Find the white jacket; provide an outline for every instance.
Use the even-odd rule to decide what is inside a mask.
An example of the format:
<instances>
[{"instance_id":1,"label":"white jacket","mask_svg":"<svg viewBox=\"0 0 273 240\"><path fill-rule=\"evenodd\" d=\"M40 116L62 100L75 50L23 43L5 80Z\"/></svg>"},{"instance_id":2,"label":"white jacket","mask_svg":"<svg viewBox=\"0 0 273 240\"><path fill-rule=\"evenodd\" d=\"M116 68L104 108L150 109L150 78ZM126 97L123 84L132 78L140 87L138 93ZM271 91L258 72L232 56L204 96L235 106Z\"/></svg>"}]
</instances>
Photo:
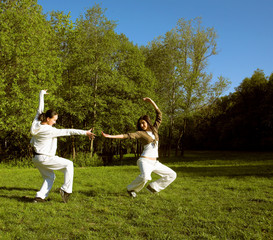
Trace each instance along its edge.
<instances>
[{"instance_id":1,"label":"white jacket","mask_svg":"<svg viewBox=\"0 0 273 240\"><path fill-rule=\"evenodd\" d=\"M39 115L44 111L44 94L46 93L43 89L41 92L40 90L39 101L39 107L37 111L37 113L31 127L31 135L33 136L30 142L33 147L35 152L39 154L50 156L55 156L57 148L57 137L63 136L78 135L86 135L87 131L83 130L73 129L58 129L49 125L43 125L38 119Z\"/></svg>"}]
</instances>

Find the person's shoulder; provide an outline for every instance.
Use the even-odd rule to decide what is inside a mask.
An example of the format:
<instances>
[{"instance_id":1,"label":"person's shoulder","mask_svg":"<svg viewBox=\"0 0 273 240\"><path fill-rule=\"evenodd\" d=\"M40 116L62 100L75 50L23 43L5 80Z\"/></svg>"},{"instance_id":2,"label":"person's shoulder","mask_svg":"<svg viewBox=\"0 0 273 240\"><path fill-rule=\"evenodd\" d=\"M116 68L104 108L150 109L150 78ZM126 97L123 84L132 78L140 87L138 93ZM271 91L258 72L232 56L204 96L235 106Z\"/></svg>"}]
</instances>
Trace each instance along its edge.
<instances>
[{"instance_id":1,"label":"person's shoulder","mask_svg":"<svg viewBox=\"0 0 273 240\"><path fill-rule=\"evenodd\" d=\"M141 135L146 133L146 131L142 130L138 130L134 133Z\"/></svg>"},{"instance_id":2,"label":"person's shoulder","mask_svg":"<svg viewBox=\"0 0 273 240\"><path fill-rule=\"evenodd\" d=\"M56 128L46 124L40 124L40 131L52 131L56 130Z\"/></svg>"},{"instance_id":3,"label":"person's shoulder","mask_svg":"<svg viewBox=\"0 0 273 240\"><path fill-rule=\"evenodd\" d=\"M132 132L125 134L127 136L132 139L138 138L136 139L138 139L142 137L145 133L144 131L135 131L137 132Z\"/></svg>"},{"instance_id":4,"label":"person's shoulder","mask_svg":"<svg viewBox=\"0 0 273 240\"><path fill-rule=\"evenodd\" d=\"M140 136L144 136L148 134L146 131L142 131L140 130L135 133L138 134Z\"/></svg>"}]
</instances>

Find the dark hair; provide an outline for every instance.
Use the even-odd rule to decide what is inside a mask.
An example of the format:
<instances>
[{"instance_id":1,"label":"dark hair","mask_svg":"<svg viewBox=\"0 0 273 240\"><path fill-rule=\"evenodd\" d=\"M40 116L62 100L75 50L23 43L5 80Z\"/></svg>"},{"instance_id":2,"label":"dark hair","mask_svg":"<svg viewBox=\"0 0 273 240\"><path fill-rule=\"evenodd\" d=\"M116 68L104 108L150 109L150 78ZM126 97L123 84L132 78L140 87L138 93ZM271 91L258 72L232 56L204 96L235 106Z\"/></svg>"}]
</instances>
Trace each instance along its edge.
<instances>
[{"instance_id":1,"label":"dark hair","mask_svg":"<svg viewBox=\"0 0 273 240\"><path fill-rule=\"evenodd\" d=\"M144 131L141 127L140 121L143 120L145 120L152 131L154 135L154 133L155 133L153 125L151 122L151 120L149 116L147 115L143 115L145 116L141 116L138 120L137 125L137 130L140 131Z\"/></svg>"},{"instance_id":2,"label":"dark hair","mask_svg":"<svg viewBox=\"0 0 273 240\"><path fill-rule=\"evenodd\" d=\"M45 113L41 113L38 118L38 120L42 122L46 122L47 120L47 118L52 118L56 115L58 115L58 113L56 111L52 110L47 110L47 112Z\"/></svg>"}]
</instances>

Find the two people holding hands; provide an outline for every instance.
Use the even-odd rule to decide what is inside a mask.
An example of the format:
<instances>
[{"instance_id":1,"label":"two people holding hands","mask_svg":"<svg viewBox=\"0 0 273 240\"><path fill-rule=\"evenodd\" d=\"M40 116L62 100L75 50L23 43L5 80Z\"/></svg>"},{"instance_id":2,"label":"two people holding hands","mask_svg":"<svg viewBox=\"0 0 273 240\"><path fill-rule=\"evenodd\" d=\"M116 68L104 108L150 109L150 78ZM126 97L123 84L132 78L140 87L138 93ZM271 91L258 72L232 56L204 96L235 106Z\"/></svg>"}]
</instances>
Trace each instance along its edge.
<instances>
[{"instance_id":1,"label":"two people holding hands","mask_svg":"<svg viewBox=\"0 0 273 240\"><path fill-rule=\"evenodd\" d=\"M53 185L55 178L54 170L58 170L64 172L64 182L60 190L60 194L64 202L67 202L72 191L74 171L73 162L67 159L56 156L57 142L57 137L63 136L80 135L87 135L90 139L95 137L94 133L92 133L92 129L88 130L70 129L58 129L52 126L57 122L58 114L50 109L44 114L44 96L48 92L45 90L41 90L39 97L39 106L34 121L32 122L31 131L32 137L31 142L34 152L33 162L40 172L44 180L41 189L36 193L35 202L43 202L48 195ZM118 135L111 135L104 133L101 134L106 138L123 139L139 139L143 146L143 151L140 158L136 161L140 171L139 176L127 186L127 191L131 197L136 197L137 193L142 189L151 178L151 173L153 172L161 176L161 178L149 184L146 189L152 193L156 193L164 189L175 180L176 174L173 170L158 161L158 143L159 141L158 130L162 120L162 113L152 99L148 98L144 98L143 100L151 104L155 110L156 114L156 121L152 124L149 116L145 115L139 118L137 124L137 131L133 133L122 134Z\"/></svg>"}]
</instances>

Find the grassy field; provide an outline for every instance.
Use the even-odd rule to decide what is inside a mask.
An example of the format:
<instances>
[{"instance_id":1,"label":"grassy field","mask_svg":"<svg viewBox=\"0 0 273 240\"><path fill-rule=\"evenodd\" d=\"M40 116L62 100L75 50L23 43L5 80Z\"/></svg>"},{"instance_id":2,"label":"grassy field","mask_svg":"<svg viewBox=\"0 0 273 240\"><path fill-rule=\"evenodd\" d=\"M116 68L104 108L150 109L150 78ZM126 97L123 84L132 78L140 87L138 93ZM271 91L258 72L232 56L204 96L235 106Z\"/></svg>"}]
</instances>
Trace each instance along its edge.
<instances>
[{"instance_id":1,"label":"grassy field","mask_svg":"<svg viewBox=\"0 0 273 240\"><path fill-rule=\"evenodd\" d=\"M44 203L33 203L32 200L36 192L41 186L42 180L37 169L29 168L0 167L0 239L118 239L180 239L273 239L273 153L268 153L212 152L186 152L185 158L181 159L177 158L162 159L162 161L175 170L179 176L168 188L156 195L152 195L144 188L135 199L131 199L126 192L126 186L139 174L137 166L132 165L101 167L75 168L74 187L74 192L67 204L62 203L58 190L62 183L63 177L62 173L56 172L57 177L49 197L49 201ZM153 179L158 178L154 174Z\"/></svg>"}]
</instances>

